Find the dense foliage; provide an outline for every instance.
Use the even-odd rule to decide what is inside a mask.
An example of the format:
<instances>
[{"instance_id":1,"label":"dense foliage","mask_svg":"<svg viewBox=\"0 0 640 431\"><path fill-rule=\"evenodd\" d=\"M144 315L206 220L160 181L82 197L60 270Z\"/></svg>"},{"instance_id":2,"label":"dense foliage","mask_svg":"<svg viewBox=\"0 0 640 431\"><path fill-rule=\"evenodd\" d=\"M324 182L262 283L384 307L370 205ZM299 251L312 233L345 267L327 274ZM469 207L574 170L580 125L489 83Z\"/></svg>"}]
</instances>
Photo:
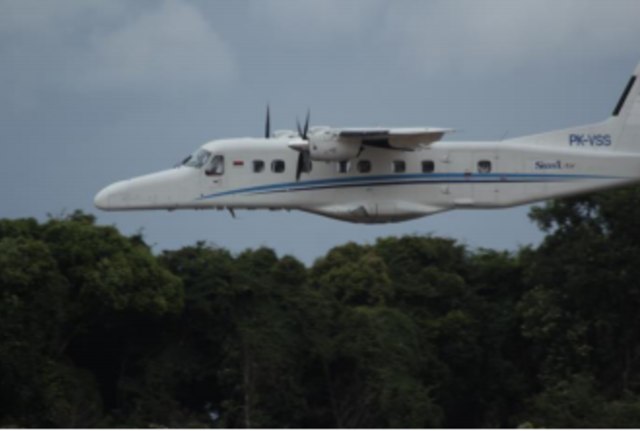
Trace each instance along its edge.
<instances>
[{"instance_id":1,"label":"dense foliage","mask_svg":"<svg viewBox=\"0 0 640 431\"><path fill-rule=\"evenodd\" d=\"M140 236L124 237L114 227L97 226L92 216L78 212L68 217L40 223L32 219L0 220L0 427L527 427L639 427L640 419L640 188L629 189L552 202L533 210L532 217L547 234L543 244L514 253L468 249L450 239L416 236L379 239L374 245L345 244L330 251L309 269L291 256L277 257L271 249L248 250L239 255L202 243L154 256Z\"/></svg>"}]
</instances>

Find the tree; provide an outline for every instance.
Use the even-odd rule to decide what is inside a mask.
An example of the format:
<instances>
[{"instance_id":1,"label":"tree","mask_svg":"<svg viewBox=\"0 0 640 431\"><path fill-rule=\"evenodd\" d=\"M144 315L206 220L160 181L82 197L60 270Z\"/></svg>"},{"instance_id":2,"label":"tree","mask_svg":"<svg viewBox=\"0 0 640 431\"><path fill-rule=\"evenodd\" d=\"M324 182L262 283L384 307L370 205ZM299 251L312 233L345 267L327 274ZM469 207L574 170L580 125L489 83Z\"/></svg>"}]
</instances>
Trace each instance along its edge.
<instances>
[{"instance_id":1,"label":"tree","mask_svg":"<svg viewBox=\"0 0 640 431\"><path fill-rule=\"evenodd\" d=\"M57 356L64 336L61 330L66 317L63 298L67 295L69 287L67 282L58 271L56 264L46 244L37 240L20 237L15 238L5 237L0 239L0 340L0 419L8 425L20 425L37 426L37 417L55 416L55 408L47 403L46 389L41 390L56 370L52 366L43 367L49 362L49 358Z\"/></svg>"},{"instance_id":2,"label":"tree","mask_svg":"<svg viewBox=\"0 0 640 431\"><path fill-rule=\"evenodd\" d=\"M246 427L491 427L514 426L575 427L633 427L640 421L640 213L640 188L627 189L551 202L531 213L547 235L540 247L527 247L516 253L487 250L470 250L452 240L421 235L379 239L374 245L347 244L333 248L309 269L292 256L279 257L270 249L247 250L237 255L202 242L154 256L140 235L125 238L114 227L96 226L93 216L78 212L42 223L30 219L0 221L0 425L19 427Z\"/></svg>"},{"instance_id":3,"label":"tree","mask_svg":"<svg viewBox=\"0 0 640 431\"><path fill-rule=\"evenodd\" d=\"M175 252L165 252L162 257L164 264L183 279L186 293L186 307L180 323L182 346L193 365L193 373L188 379L191 396L188 405L192 408L202 409L207 404L219 415L219 424L227 427L250 426L298 426L304 422L307 409L302 381L307 362L313 313L310 309L315 303L314 295L306 285L306 268L294 258L286 256L279 260L272 250L264 248L253 251L246 251L234 258L227 252L201 243ZM193 388L201 388L195 394Z\"/></svg>"},{"instance_id":4,"label":"tree","mask_svg":"<svg viewBox=\"0 0 640 431\"><path fill-rule=\"evenodd\" d=\"M523 335L531 342L534 361L541 363L538 374L542 392L532 400L533 410L541 423L556 426L592 426L597 414L615 405L619 414L637 416L632 399L640 389L640 318L637 312L640 301L640 190L636 187L551 202L532 211L532 217L548 235L538 250L529 250L522 255L526 262L525 281L530 288L518 306L518 312L523 320ZM560 405L560 394L573 405L580 400L582 413L565 418L553 413L552 404ZM615 423L628 423L624 417L603 415L599 426L610 426ZM541 414L547 408L549 415Z\"/></svg>"},{"instance_id":5,"label":"tree","mask_svg":"<svg viewBox=\"0 0 640 431\"><path fill-rule=\"evenodd\" d=\"M520 308L524 321L525 335L535 341L545 364L542 373L552 379L564 378L575 373L593 374L609 395L619 396L626 390L638 390L640 382L640 319L637 310L640 305L640 227L636 216L640 216L640 193L636 187L622 190L553 202L532 212L532 216L548 234L540 248L529 256L527 280L532 289L524 298Z\"/></svg>"},{"instance_id":6,"label":"tree","mask_svg":"<svg viewBox=\"0 0 640 431\"><path fill-rule=\"evenodd\" d=\"M0 410L0 420L9 424L28 426L96 426L103 419L103 408L109 411L120 407L119 391L128 371L127 367L136 363L148 345L142 333L163 316L179 312L182 306L182 288L181 281L159 266L147 247L137 238L124 238L114 228L95 226L93 217L77 212L64 219L52 219L42 225L32 220L0 221L0 331L7 341L0 348L0 377L2 398L7 401L7 411Z\"/></svg>"},{"instance_id":7,"label":"tree","mask_svg":"<svg viewBox=\"0 0 640 431\"><path fill-rule=\"evenodd\" d=\"M405 427L438 426L442 420L442 412L430 392L430 387L421 380L421 368L434 365L419 360L429 358L428 347L420 345L417 328L411 318L397 309L388 307L394 300L390 270L375 248L351 243L331 250L325 258L318 260L312 269L312 285L328 301L331 318L325 327L324 336L316 343L324 373L323 384L326 388L334 421L333 426L344 427L363 427L386 426Z\"/></svg>"}]
</instances>

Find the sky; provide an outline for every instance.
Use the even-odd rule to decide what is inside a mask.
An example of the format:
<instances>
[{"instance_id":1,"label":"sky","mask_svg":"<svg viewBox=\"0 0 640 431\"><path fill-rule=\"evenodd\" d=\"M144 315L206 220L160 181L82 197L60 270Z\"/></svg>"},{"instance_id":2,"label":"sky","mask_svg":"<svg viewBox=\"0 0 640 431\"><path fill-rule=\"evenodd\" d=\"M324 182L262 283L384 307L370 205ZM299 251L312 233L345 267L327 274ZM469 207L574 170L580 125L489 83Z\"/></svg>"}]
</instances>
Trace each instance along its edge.
<instances>
[{"instance_id":1,"label":"sky","mask_svg":"<svg viewBox=\"0 0 640 431\"><path fill-rule=\"evenodd\" d=\"M427 234L454 238L471 248L515 249L540 242L543 235L527 216L529 206L500 210L452 211L412 221L385 225L357 225L299 212L237 211L237 219L218 211L103 212L93 207L93 195L111 182L171 167L200 145L212 139L263 135L266 103L271 105L272 129L292 129L309 107L312 125L415 127L450 127L457 130L447 140L496 140L598 121L608 117L640 56L640 1L614 0L453 0L449 1L317 0L277 1L117 0L0 0L0 218L63 216L79 209L96 215L99 224L114 225L126 235L142 233L155 252L179 248L202 240L238 253L247 248L271 247L281 256L289 253L309 264L335 246L351 241L366 244L388 235Z\"/></svg>"}]
</instances>

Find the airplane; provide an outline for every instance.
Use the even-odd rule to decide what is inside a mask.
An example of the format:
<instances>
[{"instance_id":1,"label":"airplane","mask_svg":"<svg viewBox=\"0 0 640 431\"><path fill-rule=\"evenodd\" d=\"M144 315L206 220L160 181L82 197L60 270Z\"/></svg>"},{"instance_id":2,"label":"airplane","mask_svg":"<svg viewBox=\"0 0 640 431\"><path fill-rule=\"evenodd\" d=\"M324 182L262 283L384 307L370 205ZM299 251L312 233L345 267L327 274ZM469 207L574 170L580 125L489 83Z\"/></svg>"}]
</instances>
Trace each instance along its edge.
<instances>
[{"instance_id":1,"label":"airplane","mask_svg":"<svg viewBox=\"0 0 640 431\"><path fill-rule=\"evenodd\" d=\"M269 106L267 106L264 137L214 140L204 144L174 168L114 183L101 190L95 197L95 207L110 211L129 210L228 209L233 217L237 209L298 210L354 223L383 223L404 221L455 209L491 209L508 207L632 184L640 181L640 63L627 84L611 116L602 122L494 142L465 142L440 140L451 128L353 128L309 127L309 110L303 126L297 121L297 131L282 130L271 133Z\"/></svg>"}]
</instances>

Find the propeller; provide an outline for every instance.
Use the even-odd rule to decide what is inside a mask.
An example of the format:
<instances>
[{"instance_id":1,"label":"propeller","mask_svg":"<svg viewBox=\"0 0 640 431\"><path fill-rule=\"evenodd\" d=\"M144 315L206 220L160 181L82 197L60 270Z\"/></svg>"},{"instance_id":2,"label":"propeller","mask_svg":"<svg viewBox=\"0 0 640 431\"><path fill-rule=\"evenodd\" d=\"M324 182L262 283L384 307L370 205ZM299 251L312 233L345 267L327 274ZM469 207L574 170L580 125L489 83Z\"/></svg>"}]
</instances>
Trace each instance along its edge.
<instances>
[{"instance_id":1,"label":"propeller","mask_svg":"<svg viewBox=\"0 0 640 431\"><path fill-rule=\"evenodd\" d=\"M303 168L304 170L305 160L305 150L301 150L300 149L297 163L296 174L296 181L299 181Z\"/></svg>"},{"instance_id":2,"label":"propeller","mask_svg":"<svg viewBox=\"0 0 640 431\"><path fill-rule=\"evenodd\" d=\"M304 171L309 172L311 160L309 150L301 149L291 147L295 150L299 152L296 169L296 181L299 181L302 172ZM299 119L296 119L297 132L301 139L308 140L308 136L310 119L310 109L308 109L306 114L304 126L303 128L300 124ZM270 114L270 107L267 103L265 126L265 138L268 139L271 137Z\"/></svg>"},{"instance_id":3,"label":"propeller","mask_svg":"<svg viewBox=\"0 0 640 431\"><path fill-rule=\"evenodd\" d=\"M311 161L310 160L310 154L308 150L300 149L297 163L296 172L296 181L299 181L302 171L309 171ZM298 133L301 139L308 140L308 136L310 117L310 109L308 109L307 112L304 125L304 128L302 128L298 119L296 119L296 124Z\"/></svg>"},{"instance_id":4,"label":"propeller","mask_svg":"<svg viewBox=\"0 0 640 431\"><path fill-rule=\"evenodd\" d=\"M302 139L306 140L308 139L308 135L310 116L310 111L308 108L307 112L304 127L304 129L301 128L300 124L298 119L296 119L296 123L297 129L299 135Z\"/></svg>"},{"instance_id":5,"label":"propeller","mask_svg":"<svg viewBox=\"0 0 640 431\"><path fill-rule=\"evenodd\" d=\"M268 139L271 137L270 116L270 109L269 104L267 104L266 113L265 132L265 138Z\"/></svg>"}]
</instances>

